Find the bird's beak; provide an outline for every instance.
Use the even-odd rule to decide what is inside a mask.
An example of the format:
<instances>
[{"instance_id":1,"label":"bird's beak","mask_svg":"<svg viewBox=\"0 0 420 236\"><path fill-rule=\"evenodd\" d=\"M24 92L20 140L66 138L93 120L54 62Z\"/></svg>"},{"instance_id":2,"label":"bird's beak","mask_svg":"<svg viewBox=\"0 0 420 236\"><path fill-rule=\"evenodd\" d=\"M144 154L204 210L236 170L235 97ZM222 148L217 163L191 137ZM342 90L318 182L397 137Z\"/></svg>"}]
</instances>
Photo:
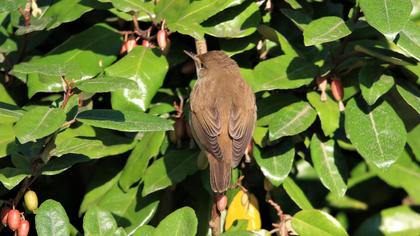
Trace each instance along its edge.
<instances>
[{"instance_id":1,"label":"bird's beak","mask_svg":"<svg viewBox=\"0 0 420 236\"><path fill-rule=\"evenodd\" d=\"M184 50L185 55L186 54L193 59L198 73L199 69L201 69L202 65L201 67L201 61L199 57L195 54L192 52L191 52Z\"/></svg>"}]
</instances>

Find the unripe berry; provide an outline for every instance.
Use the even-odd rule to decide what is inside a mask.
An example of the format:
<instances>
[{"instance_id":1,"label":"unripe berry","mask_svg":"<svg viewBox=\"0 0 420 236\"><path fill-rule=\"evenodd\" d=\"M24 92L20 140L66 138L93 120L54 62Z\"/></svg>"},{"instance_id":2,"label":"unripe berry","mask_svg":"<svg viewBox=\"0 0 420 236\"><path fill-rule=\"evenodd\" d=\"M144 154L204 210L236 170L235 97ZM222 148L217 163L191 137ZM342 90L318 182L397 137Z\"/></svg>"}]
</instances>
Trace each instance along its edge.
<instances>
[{"instance_id":1,"label":"unripe berry","mask_svg":"<svg viewBox=\"0 0 420 236\"><path fill-rule=\"evenodd\" d=\"M30 190L26 192L24 196L24 200L26 208L30 211L33 211L37 209L38 207L38 199L37 195L34 191Z\"/></svg>"}]
</instances>

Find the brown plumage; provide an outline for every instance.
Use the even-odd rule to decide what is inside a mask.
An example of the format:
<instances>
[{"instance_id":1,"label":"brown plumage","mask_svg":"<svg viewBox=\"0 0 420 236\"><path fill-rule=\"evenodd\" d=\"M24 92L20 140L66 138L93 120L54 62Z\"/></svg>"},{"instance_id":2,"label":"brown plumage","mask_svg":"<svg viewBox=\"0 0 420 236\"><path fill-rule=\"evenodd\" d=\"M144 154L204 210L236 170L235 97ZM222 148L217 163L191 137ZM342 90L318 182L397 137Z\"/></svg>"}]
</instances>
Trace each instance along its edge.
<instances>
[{"instance_id":1,"label":"brown plumage","mask_svg":"<svg viewBox=\"0 0 420 236\"><path fill-rule=\"evenodd\" d=\"M211 51L200 55L190 55L195 61L198 77L197 81L190 96L190 122L194 138L202 150L206 152L210 167L210 180L211 186L214 192L222 193L226 191L230 185L231 173L231 168L236 167L239 163L245 152L247 145L250 141L255 126L256 118L256 112L255 97L251 89L245 82L240 73L238 65L224 53L220 51Z\"/></svg>"}]
</instances>

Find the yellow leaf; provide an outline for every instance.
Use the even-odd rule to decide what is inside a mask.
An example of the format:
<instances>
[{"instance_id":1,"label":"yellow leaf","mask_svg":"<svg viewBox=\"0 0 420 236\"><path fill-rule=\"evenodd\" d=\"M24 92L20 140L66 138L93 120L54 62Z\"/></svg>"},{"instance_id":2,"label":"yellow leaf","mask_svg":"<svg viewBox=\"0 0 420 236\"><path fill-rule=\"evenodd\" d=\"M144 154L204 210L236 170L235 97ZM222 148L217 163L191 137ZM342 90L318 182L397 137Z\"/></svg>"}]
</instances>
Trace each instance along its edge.
<instances>
[{"instance_id":1,"label":"yellow leaf","mask_svg":"<svg viewBox=\"0 0 420 236\"><path fill-rule=\"evenodd\" d=\"M257 198L251 193L244 193L241 189L235 196L232 201L228 209L226 218L225 227L226 231L231 228L233 223L237 220L248 220L247 230L257 230L261 228L261 221L258 204Z\"/></svg>"}]
</instances>

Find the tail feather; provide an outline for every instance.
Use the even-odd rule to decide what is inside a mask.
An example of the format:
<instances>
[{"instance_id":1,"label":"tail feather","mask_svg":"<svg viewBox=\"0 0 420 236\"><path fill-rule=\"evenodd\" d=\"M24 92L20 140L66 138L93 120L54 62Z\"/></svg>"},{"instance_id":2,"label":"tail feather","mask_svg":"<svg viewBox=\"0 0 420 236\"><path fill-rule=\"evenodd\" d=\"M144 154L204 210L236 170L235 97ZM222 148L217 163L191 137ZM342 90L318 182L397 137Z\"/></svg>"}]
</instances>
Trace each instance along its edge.
<instances>
[{"instance_id":1,"label":"tail feather","mask_svg":"<svg viewBox=\"0 0 420 236\"><path fill-rule=\"evenodd\" d=\"M229 188L231 179L231 164L227 163L222 160L218 160L215 158L209 155L208 161L209 159L210 173L210 181L212 190L217 193L221 193L225 192Z\"/></svg>"}]
</instances>

